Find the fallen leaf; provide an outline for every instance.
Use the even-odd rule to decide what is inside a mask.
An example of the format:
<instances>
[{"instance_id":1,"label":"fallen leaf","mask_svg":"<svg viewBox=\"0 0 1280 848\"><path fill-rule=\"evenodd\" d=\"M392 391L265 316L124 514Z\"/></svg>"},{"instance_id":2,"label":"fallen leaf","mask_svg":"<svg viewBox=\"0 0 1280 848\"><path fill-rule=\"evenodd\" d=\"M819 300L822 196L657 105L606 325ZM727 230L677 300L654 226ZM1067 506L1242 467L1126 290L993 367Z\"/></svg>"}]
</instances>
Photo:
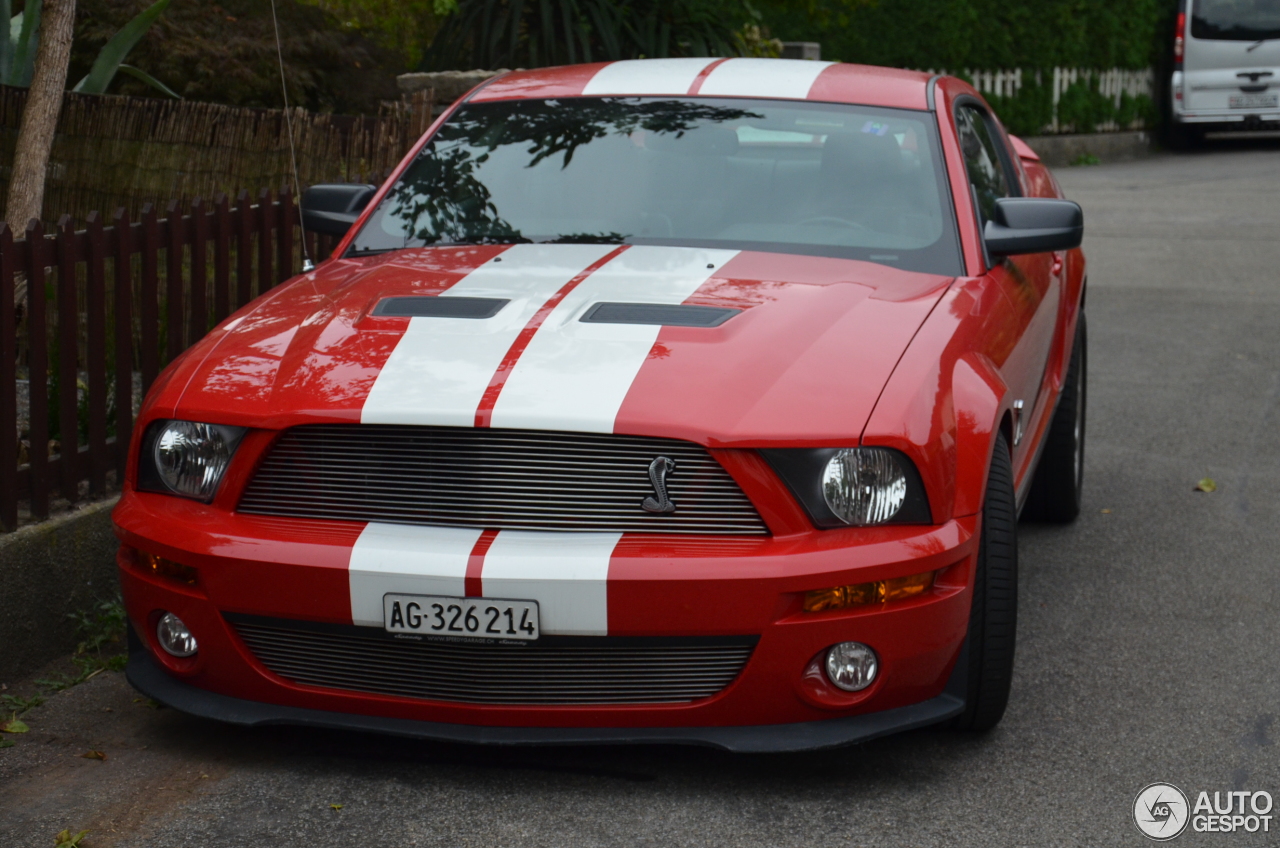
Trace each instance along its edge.
<instances>
[{"instance_id":1,"label":"fallen leaf","mask_svg":"<svg viewBox=\"0 0 1280 848\"><path fill-rule=\"evenodd\" d=\"M1104 508L1105 509L1101 509L1101 513L1104 514L1111 514L1113 510Z\"/></svg>"},{"instance_id":2,"label":"fallen leaf","mask_svg":"<svg viewBox=\"0 0 1280 848\"><path fill-rule=\"evenodd\" d=\"M1195 489L1197 491L1208 493L1216 492L1217 486L1215 481L1211 478L1206 477L1202 479L1196 484Z\"/></svg>"},{"instance_id":3,"label":"fallen leaf","mask_svg":"<svg viewBox=\"0 0 1280 848\"><path fill-rule=\"evenodd\" d=\"M329 805L332 810L337 811L341 810L344 805L339 803L333 803Z\"/></svg>"},{"instance_id":4,"label":"fallen leaf","mask_svg":"<svg viewBox=\"0 0 1280 848\"><path fill-rule=\"evenodd\" d=\"M29 731L29 727L24 722L17 718L16 712L11 719L11 720L0 726L0 732L13 733L25 733Z\"/></svg>"},{"instance_id":5,"label":"fallen leaf","mask_svg":"<svg viewBox=\"0 0 1280 848\"><path fill-rule=\"evenodd\" d=\"M199 779L208 779L210 775L206 774L201 774Z\"/></svg>"},{"instance_id":6,"label":"fallen leaf","mask_svg":"<svg viewBox=\"0 0 1280 848\"><path fill-rule=\"evenodd\" d=\"M84 830L72 835L69 829L66 829L55 836L56 848L79 848L83 839L90 831Z\"/></svg>"},{"instance_id":7,"label":"fallen leaf","mask_svg":"<svg viewBox=\"0 0 1280 848\"><path fill-rule=\"evenodd\" d=\"M14 747L15 743L6 739L0 738L0 749L10 747Z\"/></svg>"},{"instance_id":8,"label":"fallen leaf","mask_svg":"<svg viewBox=\"0 0 1280 848\"><path fill-rule=\"evenodd\" d=\"M104 752L96 750L91 750L79 756L88 759L94 759L104 761L108 758Z\"/></svg>"}]
</instances>

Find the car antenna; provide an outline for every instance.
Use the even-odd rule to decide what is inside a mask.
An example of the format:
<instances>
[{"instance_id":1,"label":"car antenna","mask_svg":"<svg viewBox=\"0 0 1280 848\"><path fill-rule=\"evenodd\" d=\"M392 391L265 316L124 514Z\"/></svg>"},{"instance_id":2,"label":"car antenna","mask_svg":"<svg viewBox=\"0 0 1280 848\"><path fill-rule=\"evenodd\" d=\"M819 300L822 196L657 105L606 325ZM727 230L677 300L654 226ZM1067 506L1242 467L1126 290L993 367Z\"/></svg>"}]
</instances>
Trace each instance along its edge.
<instances>
[{"instance_id":1,"label":"car antenna","mask_svg":"<svg viewBox=\"0 0 1280 848\"><path fill-rule=\"evenodd\" d=\"M288 137L293 179L294 195L301 204L300 185L293 130L289 106L279 27L275 0L271 0L271 6L273 25L282 90L286 128ZM300 214L299 225L301 238L302 262L302 274L314 270L315 266L309 254L306 237L305 224Z\"/></svg>"}]
</instances>

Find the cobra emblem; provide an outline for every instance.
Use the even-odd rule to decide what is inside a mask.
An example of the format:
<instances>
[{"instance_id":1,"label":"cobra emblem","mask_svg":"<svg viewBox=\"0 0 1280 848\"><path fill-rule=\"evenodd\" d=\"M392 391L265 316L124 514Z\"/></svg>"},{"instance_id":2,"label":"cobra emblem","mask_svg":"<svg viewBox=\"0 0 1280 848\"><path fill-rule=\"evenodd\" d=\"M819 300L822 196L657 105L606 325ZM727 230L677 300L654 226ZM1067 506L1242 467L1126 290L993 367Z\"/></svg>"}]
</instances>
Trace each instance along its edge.
<instances>
[{"instance_id":1,"label":"cobra emblem","mask_svg":"<svg viewBox=\"0 0 1280 848\"><path fill-rule=\"evenodd\" d=\"M667 475L675 471L676 467L675 461L665 456L659 456L650 463L648 470L650 481L655 491L656 497L647 497L641 505L643 509L651 513L664 514L673 513L676 509L676 505L669 499L666 484Z\"/></svg>"}]
</instances>

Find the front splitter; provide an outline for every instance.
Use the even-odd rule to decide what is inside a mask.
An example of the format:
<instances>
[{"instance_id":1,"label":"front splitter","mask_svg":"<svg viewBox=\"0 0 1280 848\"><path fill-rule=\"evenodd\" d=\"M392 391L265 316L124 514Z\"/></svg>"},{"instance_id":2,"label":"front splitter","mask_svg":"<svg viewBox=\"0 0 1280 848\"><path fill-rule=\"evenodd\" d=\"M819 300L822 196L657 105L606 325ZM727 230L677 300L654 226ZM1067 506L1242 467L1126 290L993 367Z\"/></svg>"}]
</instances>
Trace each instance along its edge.
<instances>
[{"instance_id":1,"label":"front splitter","mask_svg":"<svg viewBox=\"0 0 1280 848\"><path fill-rule=\"evenodd\" d=\"M947 692L921 703L870 714L817 721L777 725L710 727L573 728L499 727L418 721L291 707L251 701L213 693L184 683L163 671L143 647L132 649L126 670L127 679L140 693L172 708L191 715L243 726L287 725L368 732L445 742L513 746L672 744L708 746L738 753L775 753L818 750L839 747L945 721L962 713L965 701Z\"/></svg>"}]
</instances>

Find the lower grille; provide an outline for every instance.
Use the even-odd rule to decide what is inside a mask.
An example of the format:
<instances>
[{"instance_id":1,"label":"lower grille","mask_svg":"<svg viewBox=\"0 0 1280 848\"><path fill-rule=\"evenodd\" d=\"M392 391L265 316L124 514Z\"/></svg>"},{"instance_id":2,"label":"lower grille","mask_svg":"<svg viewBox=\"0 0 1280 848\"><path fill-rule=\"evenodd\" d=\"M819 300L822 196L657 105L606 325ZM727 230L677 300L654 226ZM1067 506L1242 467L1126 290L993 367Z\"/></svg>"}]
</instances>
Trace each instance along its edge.
<instances>
[{"instance_id":1,"label":"lower grille","mask_svg":"<svg viewBox=\"0 0 1280 848\"><path fill-rule=\"evenodd\" d=\"M329 688L440 701L486 704L539 705L682 703L713 696L730 684L747 662L759 637L654 638L592 637L545 637L532 644L488 644L401 640L375 628L310 623L236 615L225 616L254 655L272 672L292 682Z\"/></svg>"}]
</instances>

